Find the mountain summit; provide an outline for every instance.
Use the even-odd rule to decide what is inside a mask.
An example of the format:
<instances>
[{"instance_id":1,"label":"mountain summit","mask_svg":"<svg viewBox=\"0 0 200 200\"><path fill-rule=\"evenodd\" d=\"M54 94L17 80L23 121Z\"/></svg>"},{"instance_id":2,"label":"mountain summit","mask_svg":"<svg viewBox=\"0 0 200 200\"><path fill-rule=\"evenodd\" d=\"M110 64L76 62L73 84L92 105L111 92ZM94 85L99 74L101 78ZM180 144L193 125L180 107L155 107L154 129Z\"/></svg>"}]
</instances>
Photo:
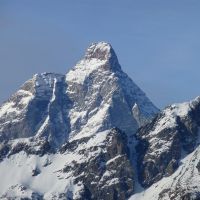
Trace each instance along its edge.
<instances>
[{"instance_id":1,"label":"mountain summit","mask_svg":"<svg viewBox=\"0 0 200 200\"><path fill-rule=\"evenodd\" d=\"M74 121L74 116L71 124L72 131L72 135L78 134L81 138L86 129L87 134L101 130L105 130L113 127L117 127L124 131L128 134L133 133L143 124L153 117L158 110L150 101L139 87L122 71L117 58L111 46L104 42L102 42L91 45L86 51L86 56L71 70L66 74L67 90L68 97L74 102L72 110L79 114L75 116L78 123Z\"/></svg>"},{"instance_id":2,"label":"mountain summit","mask_svg":"<svg viewBox=\"0 0 200 200\"><path fill-rule=\"evenodd\" d=\"M96 58L94 59L104 60L117 59L116 55L112 47L109 43L104 42L100 42L98 43L94 43L88 47L88 49L86 51L85 55L85 59L89 59Z\"/></svg>"},{"instance_id":3,"label":"mountain summit","mask_svg":"<svg viewBox=\"0 0 200 200\"><path fill-rule=\"evenodd\" d=\"M82 60L67 74L67 78L74 81L75 79L78 81L83 81L84 78L88 77L91 73L95 71L99 71L99 73L102 71L111 71L115 72L117 71L121 71L121 67L119 64L118 59L112 47L109 43L103 42L98 42L100 43L95 43L89 46Z\"/></svg>"},{"instance_id":4,"label":"mountain summit","mask_svg":"<svg viewBox=\"0 0 200 200\"><path fill-rule=\"evenodd\" d=\"M15 198L22 197L32 199L124 199L133 194L134 188L134 170L132 164L134 157L134 145L135 141L133 137L139 127L149 122L155 115L159 111L146 96L144 92L122 71L115 53L110 44L103 42L99 42L91 45L86 51L85 55L82 60L65 75L49 73L36 74L29 80L7 101L0 108L0 159L2 160L0 164L0 172L1 178L7 181L7 185L0 185L0 194L6 198ZM8 168L9 172L13 176L8 175Z\"/></svg>"}]
</instances>

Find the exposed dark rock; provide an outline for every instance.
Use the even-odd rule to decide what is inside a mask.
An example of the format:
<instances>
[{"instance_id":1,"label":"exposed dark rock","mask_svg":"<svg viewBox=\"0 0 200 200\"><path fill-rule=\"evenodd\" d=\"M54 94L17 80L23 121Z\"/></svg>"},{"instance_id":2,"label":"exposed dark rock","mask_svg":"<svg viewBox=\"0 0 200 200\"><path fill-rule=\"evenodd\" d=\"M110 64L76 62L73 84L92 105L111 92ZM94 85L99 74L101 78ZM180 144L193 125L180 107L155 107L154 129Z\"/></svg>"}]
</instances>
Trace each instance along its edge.
<instances>
[{"instance_id":1,"label":"exposed dark rock","mask_svg":"<svg viewBox=\"0 0 200 200\"><path fill-rule=\"evenodd\" d=\"M177 190L171 189L166 189L161 192L160 192L158 200L168 199L173 200L200 200L200 192L194 192L196 191L192 192L185 190L187 189L182 189L181 186L178 188L175 189Z\"/></svg>"},{"instance_id":2,"label":"exposed dark rock","mask_svg":"<svg viewBox=\"0 0 200 200\"><path fill-rule=\"evenodd\" d=\"M1 143L0 150L0 161L1 161L6 157L10 150L11 146L6 143Z\"/></svg>"},{"instance_id":3,"label":"exposed dark rock","mask_svg":"<svg viewBox=\"0 0 200 200\"><path fill-rule=\"evenodd\" d=\"M36 167L36 168L32 170L32 176L36 176L40 174L41 173L40 169Z\"/></svg>"},{"instance_id":4,"label":"exposed dark rock","mask_svg":"<svg viewBox=\"0 0 200 200\"><path fill-rule=\"evenodd\" d=\"M103 199L107 200L112 199L127 199L134 191L134 175L133 168L129 160L129 150L127 146L127 136L118 129L113 129L107 136L105 144L101 148L101 152L96 155L90 158L88 162L81 163L81 164L74 162L70 166L66 166L62 169L64 173L68 172L73 171L73 176L75 176L75 184L82 182L84 185L84 189L82 192L82 199ZM95 147L89 151L91 152L95 152ZM65 151L68 151L66 144ZM71 150L71 145L69 145L69 150Z\"/></svg>"},{"instance_id":5,"label":"exposed dark rock","mask_svg":"<svg viewBox=\"0 0 200 200\"><path fill-rule=\"evenodd\" d=\"M196 167L198 170L200 175L200 161L199 161Z\"/></svg>"},{"instance_id":6,"label":"exposed dark rock","mask_svg":"<svg viewBox=\"0 0 200 200\"><path fill-rule=\"evenodd\" d=\"M178 114L173 110L180 109L175 106L168 107L153 120L152 122L141 128L139 130L137 134L138 145L136 147L138 158L138 164L139 180L143 187L147 187L151 185L159 180L163 177L172 175L179 166L179 160L181 159L182 151L186 152L186 154L191 153L195 148L197 144L198 132L199 120L200 112L199 105L198 101L194 100L194 101L187 105L188 109L187 113L183 116ZM165 126L167 122L169 125ZM172 122L169 123L170 119Z\"/></svg>"}]
</instances>

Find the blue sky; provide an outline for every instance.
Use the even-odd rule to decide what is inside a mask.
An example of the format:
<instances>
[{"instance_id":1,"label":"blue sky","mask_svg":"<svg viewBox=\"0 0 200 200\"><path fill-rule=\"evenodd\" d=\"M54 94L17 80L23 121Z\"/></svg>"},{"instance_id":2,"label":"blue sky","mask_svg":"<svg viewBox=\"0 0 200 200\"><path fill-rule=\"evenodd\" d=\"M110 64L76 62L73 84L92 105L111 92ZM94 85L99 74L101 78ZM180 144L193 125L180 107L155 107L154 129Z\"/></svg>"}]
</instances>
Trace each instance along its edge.
<instances>
[{"instance_id":1,"label":"blue sky","mask_svg":"<svg viewBox=\"0 0 200 200\"><path fill-rule=\"evenodd\" d=\"M156 105L161 108L171 103L186 101L200 95L200 80L199 76L200 72L200 0L83 0L0 0L0 102L7 99L23 82L32 77L33 74L46 71L51 72L66 73L83 55L85 50L90 43L97 41L106 41L111 43L117 54L121 65L123 69L145 92Z\"/></svg>"}]
</instances>

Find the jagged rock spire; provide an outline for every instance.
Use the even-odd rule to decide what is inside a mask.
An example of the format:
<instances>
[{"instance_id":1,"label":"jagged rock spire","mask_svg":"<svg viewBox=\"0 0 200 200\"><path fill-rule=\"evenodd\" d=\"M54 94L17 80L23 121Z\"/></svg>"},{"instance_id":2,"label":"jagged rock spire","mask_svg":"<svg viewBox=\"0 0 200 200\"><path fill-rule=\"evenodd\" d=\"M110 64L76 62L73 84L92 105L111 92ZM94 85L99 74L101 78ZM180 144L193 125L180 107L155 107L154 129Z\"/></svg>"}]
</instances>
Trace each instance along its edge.
<instances>
[{"instance_id":1,"label":"jagged rock spire","mask_svg":"<svg viewBox=\"0 0 200 200\"><path fill-rule=\"evenodd\" d=\"M116 55L112 47L109 43L105 42L99 42L97 43L92 43L88 48L86 51L85 57L86 59L90 59L94 58L102 60L108 59L112 56L115 56L116 58Z\"/></svg>"},{"instance_id":2,"label":"jagged rock spire","mask_svg":"<svg viewBox=\"0 0 200 200\"><path fill-rule=\"evenodd\" d=\"M86 51L84 58L84 59L88 60L92 59L96 59L102 61L106 61L110 64L110 68L113 69L121 69L121 68L118 62L118 59L114 50L110 44L106 42L98 42L90 45Z\"/></svg>"}]
</instances>

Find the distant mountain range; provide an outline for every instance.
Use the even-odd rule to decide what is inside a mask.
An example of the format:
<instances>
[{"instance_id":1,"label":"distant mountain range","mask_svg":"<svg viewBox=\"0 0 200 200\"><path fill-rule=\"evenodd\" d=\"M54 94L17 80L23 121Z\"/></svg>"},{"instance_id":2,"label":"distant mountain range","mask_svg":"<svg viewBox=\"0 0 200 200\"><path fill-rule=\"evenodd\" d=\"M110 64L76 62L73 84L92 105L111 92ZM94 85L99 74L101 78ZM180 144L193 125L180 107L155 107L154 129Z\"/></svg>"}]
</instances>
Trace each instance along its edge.
<instances>
[{"instance_id":1,"label":"distant mountain range","mask_svg":"<svg viewBox=\"0 0 200 200\"><path fill-rule=\"evenodd\" d=\"M23 84L19 90L8 99L0 108L0 199L39 200L73 200L122 200L126 199L137 200L166 200L170 199L179 200L200 199L200 151L199 146L200 108L200 97L188 103L170 105L162 111L155 107L145 94L122 70L112 46L105 42L98 42L91 45L86 51L85 55L81 61L65 75L50 73L37 74Z\"/></svg>"}]
</instances>

